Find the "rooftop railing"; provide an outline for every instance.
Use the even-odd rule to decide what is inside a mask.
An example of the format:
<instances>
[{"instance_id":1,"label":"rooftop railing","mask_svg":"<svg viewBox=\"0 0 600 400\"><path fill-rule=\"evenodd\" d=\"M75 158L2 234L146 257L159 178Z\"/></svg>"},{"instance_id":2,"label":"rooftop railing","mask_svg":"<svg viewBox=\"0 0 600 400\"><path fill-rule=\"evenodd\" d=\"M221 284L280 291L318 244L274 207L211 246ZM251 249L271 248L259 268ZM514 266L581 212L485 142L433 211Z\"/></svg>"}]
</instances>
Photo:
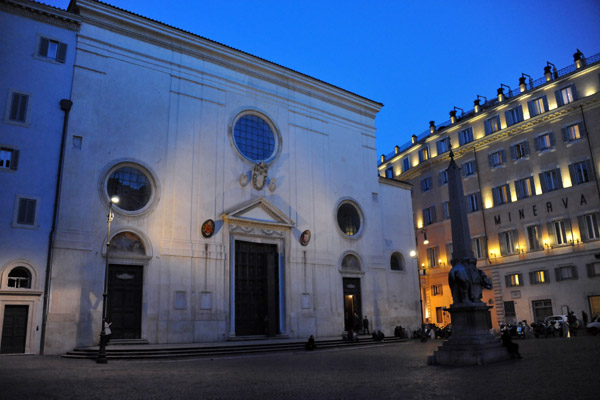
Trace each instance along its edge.
<instances>
[{"instance_id":1,"label":"rooftop railing","mask_svg":"<svg viewBox=\"0 0 600 400\"><path fill-rule=\"evenodd\" d=\"M385 155L385 159L386 161L394 157L398 153L400 153L408 149L413 146L412 140L398 147L398 151L395 150ZM526 86L526 91L541 86L547 82L546 77L545 76L529 82ZM559 78L569 74L577 70L575 63L570 65L559 70L556 73ZM600 61L600 53L598 53L589 57L584 57L585 64L590 65ZM493 98L481 105L481 110L487 109L496 105L498 102L497 98ZM521 94L520 87L516 87L504 95L508 98L512 98ZM470 110L457 116L457 121L470 117L475 114L474 110ZM428 129L417 136L417 142L421 141L433 133ZM449 120L437 125L436 133L451 125L451 121ZM379 160L378 165L382 164L381 160Z\"/></svg>"}]
</instances>

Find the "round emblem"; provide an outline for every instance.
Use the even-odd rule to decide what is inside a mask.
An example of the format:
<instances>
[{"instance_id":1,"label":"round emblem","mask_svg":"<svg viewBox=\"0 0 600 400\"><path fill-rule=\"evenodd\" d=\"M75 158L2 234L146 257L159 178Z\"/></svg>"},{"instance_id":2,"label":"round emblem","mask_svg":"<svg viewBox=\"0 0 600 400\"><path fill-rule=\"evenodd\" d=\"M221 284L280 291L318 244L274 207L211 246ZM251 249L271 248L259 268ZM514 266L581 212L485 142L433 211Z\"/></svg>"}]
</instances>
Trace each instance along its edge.
<instances>
[{"instance_id":1,"label":"round emblem","mask_svg":"<svg viewBox=\"0 0 600 400\"><path fill-rule=\"evenodd\" d=\"M302 246L306 246L310 241L311 237L311 232L310 230L307 230L303 231L300 237L300 243Z\"/></svg>"},{"instance_id":2,"label":"round emblem","mask_svg":"<svg viewBox=\"0 0 600 400\"><path fill-rule=\"evenodd\" d=\"M214 234L215 228L215 222L211 219L207 219L202 225L201 230L203 237L208 238L209 238Z\"/></svg>"}]
</instances>

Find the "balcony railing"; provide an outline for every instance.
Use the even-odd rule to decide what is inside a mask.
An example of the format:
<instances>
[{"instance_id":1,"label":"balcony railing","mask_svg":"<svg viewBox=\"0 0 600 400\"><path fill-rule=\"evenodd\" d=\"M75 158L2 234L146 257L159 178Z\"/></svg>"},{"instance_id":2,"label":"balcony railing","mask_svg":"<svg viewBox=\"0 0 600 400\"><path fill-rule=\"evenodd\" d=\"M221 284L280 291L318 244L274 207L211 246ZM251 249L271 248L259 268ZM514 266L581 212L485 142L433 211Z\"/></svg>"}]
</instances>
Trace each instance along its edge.
<instances>
[{"instance_id":1,"label":"balcony railing","mask_svg":"<svg viewBox=\"0 0 600 400\"><path fill-rule=\"evenodd\" d=\"M526 90L530 90L547 83L545 76L535 80L526 85ZM569 74L576 70L576 65L573 64L556 71L559 78ZM586 65L590 65L600 61L600 53L584 58ZM497 104L498 100L495 97L481 105L481 110L487 109ZM511 98L517 96L521 93L519 86L505 94L507 98ZM412 140L398 147L398 154L410 148L413 145ZM419 143L431 134L429 129L416 136ZM470 110L457 117L457 121L470 117L474 114L474 110ZM437 125L437 132L451 125L451 121L449 120ZM395 156L397 153L395 150L385 155L385 160L389 160ZM381 160L379 160L378 165L382 164Z\"/></svg>"}]
</instances>

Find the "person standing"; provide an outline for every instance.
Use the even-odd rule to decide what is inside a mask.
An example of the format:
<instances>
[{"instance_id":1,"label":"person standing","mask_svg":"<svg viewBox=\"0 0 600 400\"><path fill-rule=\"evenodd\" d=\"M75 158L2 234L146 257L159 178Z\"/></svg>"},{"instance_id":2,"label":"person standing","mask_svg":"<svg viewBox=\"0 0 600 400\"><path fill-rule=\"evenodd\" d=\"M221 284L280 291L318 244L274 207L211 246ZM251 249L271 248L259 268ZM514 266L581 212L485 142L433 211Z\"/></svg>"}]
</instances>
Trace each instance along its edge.
<instances>
[{"instance_id":1,"label":"person standing","mask_svg":"<svg viewBox=\"0 0 600 400\"><path fill-rule=\"evenodd\" d=\"M367 317L367 315L365 315L362 321L363 329L363 333L364 335L366 331L367 334L370 334L369 325L369 321Z\"/></svg>"}]
</instances>

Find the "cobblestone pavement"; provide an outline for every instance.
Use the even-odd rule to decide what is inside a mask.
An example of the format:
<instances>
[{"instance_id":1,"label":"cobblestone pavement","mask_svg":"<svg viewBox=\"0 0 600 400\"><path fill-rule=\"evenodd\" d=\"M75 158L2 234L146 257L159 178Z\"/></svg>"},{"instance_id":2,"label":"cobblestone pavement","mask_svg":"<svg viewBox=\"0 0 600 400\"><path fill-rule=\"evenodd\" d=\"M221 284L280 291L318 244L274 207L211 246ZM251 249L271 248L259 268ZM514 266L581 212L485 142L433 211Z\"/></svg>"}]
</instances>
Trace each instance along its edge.
<instances>
[{"instance_id":1,"label":"cobblestone pavement","mask_svg":"<svg viewBox=\"0 0 600 400\"><path fill-rule=\"evenodd\" d=\"M518 341L523 358L484 366L458 367L426 366L426 359L442 342L438 340L423 343L416 341L351 348L229 357L189 359L114 361L102 366L89 360L62 359L54 356L0 356L0 399L188 399L392 399L555 399L600 399L600 335L565 338L529 339Z\"/></svg>"}]
</instances>

